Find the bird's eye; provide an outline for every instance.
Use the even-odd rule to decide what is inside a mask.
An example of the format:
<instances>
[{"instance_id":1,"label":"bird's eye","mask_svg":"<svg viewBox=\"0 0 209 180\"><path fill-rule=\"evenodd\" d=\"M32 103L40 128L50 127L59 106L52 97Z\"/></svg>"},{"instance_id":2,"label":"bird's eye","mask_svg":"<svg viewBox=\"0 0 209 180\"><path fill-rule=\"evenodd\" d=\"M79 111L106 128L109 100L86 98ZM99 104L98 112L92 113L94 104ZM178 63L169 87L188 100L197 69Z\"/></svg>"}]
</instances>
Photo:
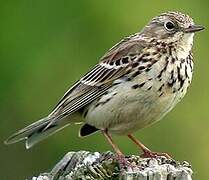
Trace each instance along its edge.
<instances>
[{"instance_id":1,"label":"bird's eye","mask_svg":"<svg viewBox=\"0 0 209 180\"><path fill-rule=\"evenodd\" d=\"M164 26L166 29L166 30L170 31L174 30L175 26L175 24L171 21L167 21L169 22L165 22Z\"/></svg>"}]
</instances>

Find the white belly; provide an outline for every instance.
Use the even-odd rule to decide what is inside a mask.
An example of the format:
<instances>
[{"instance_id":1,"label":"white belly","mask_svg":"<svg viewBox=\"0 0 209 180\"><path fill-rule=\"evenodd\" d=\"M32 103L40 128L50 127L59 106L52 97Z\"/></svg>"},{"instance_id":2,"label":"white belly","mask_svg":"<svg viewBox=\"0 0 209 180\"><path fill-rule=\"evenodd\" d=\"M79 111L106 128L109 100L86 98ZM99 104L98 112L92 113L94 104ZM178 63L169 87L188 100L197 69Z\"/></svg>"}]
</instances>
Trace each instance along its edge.
<instances>
[{"instance_id":1,"label":"white belly","mask_svg":"<svg viewBox=\"0 0 209 180\"><path fill-rule=\"evenodd\" d=\"M125 82L128 84L122 86L120 85L111 92L113 93L103 96L99 101L101 105L96 105L98 101L91 104L88 111L85 121L89 124L94 126L100 129L108 129L111 133L118 134L126 134L131 133L137 130L145 127L159 120L167 113L173 108L180 99L187 92L181 92L173 93L168 90L161 97L159 92L155 89L147 90L146 86L142 88L138 89L133 89L130 87L134 84L130 82Z\"/></svg>"},{"instance_id":2,"label":"white belly","mask_svg":"<svg viewBox=\"0 0 209 180\"><path fill-rule=\"evenodd\" d=\"M111 132L117 134L126 134L131 133L137 130L145 127L159 120L169 112L184 96L191 81L192 77L192 70L193 66L190 55L188 59L184 61L179 60L174 63L172 62L172 58L169 58L167 65L165 60L167 58L163 58L152 66L152 71L142 73L132 80L130 81L126 81L110 88L107 94L102 96L100 99L96 100L87 107L88 111L86 114L85 120L87 123L100 129L107 129ZM165 66L166 66L166 71L163 71L160 80L158 77L160 73ZM139 85L144 83L144 85L137 88L133 88L133 85Z\"/></svg>"}]
</instances>

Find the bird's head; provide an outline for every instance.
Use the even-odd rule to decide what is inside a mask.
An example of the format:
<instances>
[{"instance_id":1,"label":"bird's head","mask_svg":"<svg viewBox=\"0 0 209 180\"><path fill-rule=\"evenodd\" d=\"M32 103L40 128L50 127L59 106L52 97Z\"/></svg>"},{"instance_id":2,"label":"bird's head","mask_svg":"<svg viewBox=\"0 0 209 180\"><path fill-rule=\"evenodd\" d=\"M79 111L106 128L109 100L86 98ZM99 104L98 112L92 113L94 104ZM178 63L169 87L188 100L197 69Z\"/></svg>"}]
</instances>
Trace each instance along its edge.
<instances>
[{"instance_id":1,"label":"bird's head","mask_svg":"<svg viewBox=\"0 0 209 180\"><path fill-rule=\"evenodd\" d=\"M160 15L152 19L150 23L143 29L142 34L144 36L149 38L153 38L157 40L162 41L166 43L174 43L172 42L181 43L187 45L192 45L194 33L198 31L200 31L204 29L204 27L200 25L195 25L192 18L187 15L184 14L179 12L166 12L168 13L163 13Z\"/></svg>"}]
</instances>

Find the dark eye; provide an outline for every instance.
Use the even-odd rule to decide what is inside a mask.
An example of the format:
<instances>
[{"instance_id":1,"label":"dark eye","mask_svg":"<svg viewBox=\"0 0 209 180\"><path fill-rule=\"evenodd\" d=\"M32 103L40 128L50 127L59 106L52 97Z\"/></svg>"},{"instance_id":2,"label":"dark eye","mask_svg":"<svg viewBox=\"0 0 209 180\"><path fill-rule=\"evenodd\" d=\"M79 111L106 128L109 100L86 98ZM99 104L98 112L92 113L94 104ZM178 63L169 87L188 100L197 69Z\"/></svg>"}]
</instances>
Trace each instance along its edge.
<instances>
[{"instance_id":1,"label":"dark eye","mask_svg":"<svg viewBox=\"0 0 209 180\"><path fill-rule=\"evenodd\" d=\"M169 21L167 22L165 22L164 26L166 29L166 30L170 31L174 30L175 26L175 24L173 22Z\"/></svg>"}]
</instances>

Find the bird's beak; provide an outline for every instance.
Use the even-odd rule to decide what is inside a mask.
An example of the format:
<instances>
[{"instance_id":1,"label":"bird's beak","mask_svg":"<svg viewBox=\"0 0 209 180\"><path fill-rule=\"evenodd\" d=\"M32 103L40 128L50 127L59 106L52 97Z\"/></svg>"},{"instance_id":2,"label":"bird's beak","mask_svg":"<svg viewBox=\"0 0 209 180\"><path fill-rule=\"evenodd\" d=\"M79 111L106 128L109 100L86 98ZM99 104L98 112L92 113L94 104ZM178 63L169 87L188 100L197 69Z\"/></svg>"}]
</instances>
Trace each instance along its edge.
<instances>
[{"instance_id":1,"label":"bird's beak","mask_svg":"<svg viewBox=\"0 0 209 180\"><path fill-rule=\"evenodd\" d=\"M187 33L192 33L203 30L204 28L205 30L204 26L200 25L193 25L189 26L189 27L184 29L184 32Z\"/></svg>"}]
</instances>

